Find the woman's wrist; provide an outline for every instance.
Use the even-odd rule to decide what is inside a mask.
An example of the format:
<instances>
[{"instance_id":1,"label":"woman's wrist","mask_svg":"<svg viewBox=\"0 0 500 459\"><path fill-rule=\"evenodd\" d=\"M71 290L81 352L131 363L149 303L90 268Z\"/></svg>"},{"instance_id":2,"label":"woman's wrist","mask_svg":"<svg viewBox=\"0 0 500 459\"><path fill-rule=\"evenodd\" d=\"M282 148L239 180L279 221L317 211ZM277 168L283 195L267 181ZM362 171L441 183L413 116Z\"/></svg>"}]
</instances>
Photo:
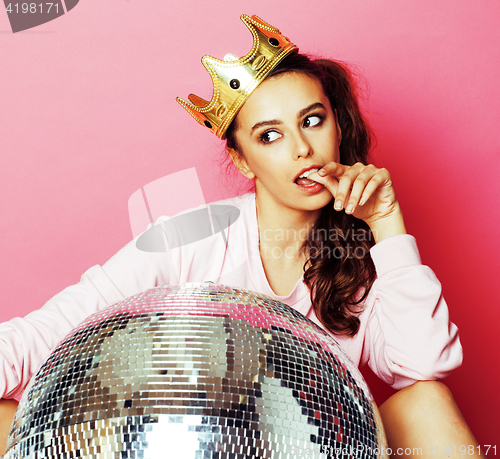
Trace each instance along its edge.
<instances>
[{"instance_id":1,"label":"woman's wrist","mask_svg":"<svg viewBox=\"0 0 500 459\"><path fill-rule=\"evenodd\" d=\"M398 202L396 206L391 214L378 218L372 222L367 222L372 232L376 243L377 243L388 237L400 234L407 234L401 209Z\"/></svg>"}]
</instances>

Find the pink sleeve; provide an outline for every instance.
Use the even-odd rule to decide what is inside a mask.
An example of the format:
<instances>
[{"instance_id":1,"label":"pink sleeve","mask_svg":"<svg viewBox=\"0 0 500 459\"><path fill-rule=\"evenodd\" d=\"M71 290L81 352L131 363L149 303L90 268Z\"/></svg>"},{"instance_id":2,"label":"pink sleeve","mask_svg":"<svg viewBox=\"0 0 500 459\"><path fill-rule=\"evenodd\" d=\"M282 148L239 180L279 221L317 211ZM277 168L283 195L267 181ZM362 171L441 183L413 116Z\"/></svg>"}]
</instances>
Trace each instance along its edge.
<instances>
[{"instance_id":1,"label":"pink sleeve","mask_svg":"<svg viewBox=\"0 0 500 459\"><path fill-rule=\"evenodd\" d=\"M52 350L70 331L91 314L123 298L155 286L168 283L169 263L165 253L149 253L138 250L133 240L101 267L97 265L86 271L78 284L68 287L48 301L41 309L34 311L23 318L15 318L0 325L0 398L13 398L21 394L30 379Z\"/></svg>"},{"instance_id":2,"label":"pink sleeve","mask_svg":"<svg viewBox=\"0 0 500 459\"><path fill-rule=\"evenodd\" d=\"M441 285L433 272L429 267L422 265L414 236L408 235L396 235L385 239L372 247L371 254L377 273L377 278L372 287L366 306L371 308L366 331L362 361L366 362L377 375L395 389L400 389L420 380L433 380L443 378L462 363L462 348L458 334L458 329L449 319L448 308L442 296Z\"/></svg>"}]
</instances>

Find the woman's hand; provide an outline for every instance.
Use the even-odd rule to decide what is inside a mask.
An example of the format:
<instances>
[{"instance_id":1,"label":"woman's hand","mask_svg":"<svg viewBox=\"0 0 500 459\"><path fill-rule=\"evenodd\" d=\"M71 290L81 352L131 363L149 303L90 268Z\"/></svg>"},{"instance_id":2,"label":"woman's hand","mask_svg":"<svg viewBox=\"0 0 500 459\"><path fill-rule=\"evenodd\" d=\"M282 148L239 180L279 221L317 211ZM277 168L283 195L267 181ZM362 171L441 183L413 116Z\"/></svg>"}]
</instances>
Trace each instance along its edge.
<instances>
[{"instance_id":1,"label":"woman's hand","mask_svg":"<svg viewBox=\"0 0 500 459\"><path fill-rule=\"evenodd\" d=\"M331 161L316 173L311 173L308 178L324 185L334 196L334 208L338 211L345 209L346 213L365 221L370 228L377 242L391 235L406 233L402 213L394 189L390 174L385 168L379 169L372 165L365 165L359 162L350 167Z\"/></svg>"}]
</instances>

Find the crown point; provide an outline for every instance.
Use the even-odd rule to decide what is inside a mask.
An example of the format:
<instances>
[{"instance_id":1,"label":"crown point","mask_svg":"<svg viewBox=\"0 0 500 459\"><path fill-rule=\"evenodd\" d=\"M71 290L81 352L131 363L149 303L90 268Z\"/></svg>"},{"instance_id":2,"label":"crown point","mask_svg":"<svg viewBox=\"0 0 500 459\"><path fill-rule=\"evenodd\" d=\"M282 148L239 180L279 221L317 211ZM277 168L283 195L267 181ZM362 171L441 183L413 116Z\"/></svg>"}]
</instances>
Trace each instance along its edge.
<instances>
[{"instance_id":1,"label":"crown point","mask_svg":"<svg viewBox=\"0 0 500 459\"><path fill-rule=\"evenodd\" d=\"M188 96L188 100L193 104L199 107L200 108L208 106L209 103L210 102L200 97L193 94L191 94Z\"/></svg>"}]
</instances>

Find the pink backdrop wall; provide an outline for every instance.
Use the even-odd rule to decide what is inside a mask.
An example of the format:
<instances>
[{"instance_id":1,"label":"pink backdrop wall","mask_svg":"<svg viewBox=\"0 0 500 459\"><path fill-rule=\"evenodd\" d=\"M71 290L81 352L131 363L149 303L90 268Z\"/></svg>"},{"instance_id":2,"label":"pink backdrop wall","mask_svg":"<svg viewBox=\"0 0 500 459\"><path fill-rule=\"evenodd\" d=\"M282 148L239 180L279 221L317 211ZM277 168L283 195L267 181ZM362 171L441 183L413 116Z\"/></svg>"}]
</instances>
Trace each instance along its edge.
<instances>
[{"instance_id":1,"label":"pink backdrop wall","mask_svg":"<svg viewBox=\"0 0 500 459\"><path fill-rule=\"evenodd\" d=\"M390 170L405 214L408 231L417 237L423 260L439 275L450 309L451 318L459 327L465 354L464 364L446 380L480 444L498 444L499 381L498 297L500 198L499 122L500 40L500 3L495 0L476 2L461 0L363 0L315 2L275 0L269 3L221 0L217 2L153 0L82 0L70 13L37 28L12 34L6 12L0 10L0 210L0 275L2 290L0 321L24 314L40 306L62 288L78 281L81 274L93 264L102 264L131 238L127 204L129 197L142 186L171 173L196 166L206 201L229 197L235 190L219 170L222 143L198 125L174 102L177 95L185 97L192 91L210 98L211 84L199 61L203 53L222 58L227 51L243 56L251 45L250 35L238 18L241 13L258 14L292 38L304 51L334 57L355 64L367 81L365 105L379 140L372 161ZM379 403L392 392L368 376Z\"/></svg>"}]
</instances>

